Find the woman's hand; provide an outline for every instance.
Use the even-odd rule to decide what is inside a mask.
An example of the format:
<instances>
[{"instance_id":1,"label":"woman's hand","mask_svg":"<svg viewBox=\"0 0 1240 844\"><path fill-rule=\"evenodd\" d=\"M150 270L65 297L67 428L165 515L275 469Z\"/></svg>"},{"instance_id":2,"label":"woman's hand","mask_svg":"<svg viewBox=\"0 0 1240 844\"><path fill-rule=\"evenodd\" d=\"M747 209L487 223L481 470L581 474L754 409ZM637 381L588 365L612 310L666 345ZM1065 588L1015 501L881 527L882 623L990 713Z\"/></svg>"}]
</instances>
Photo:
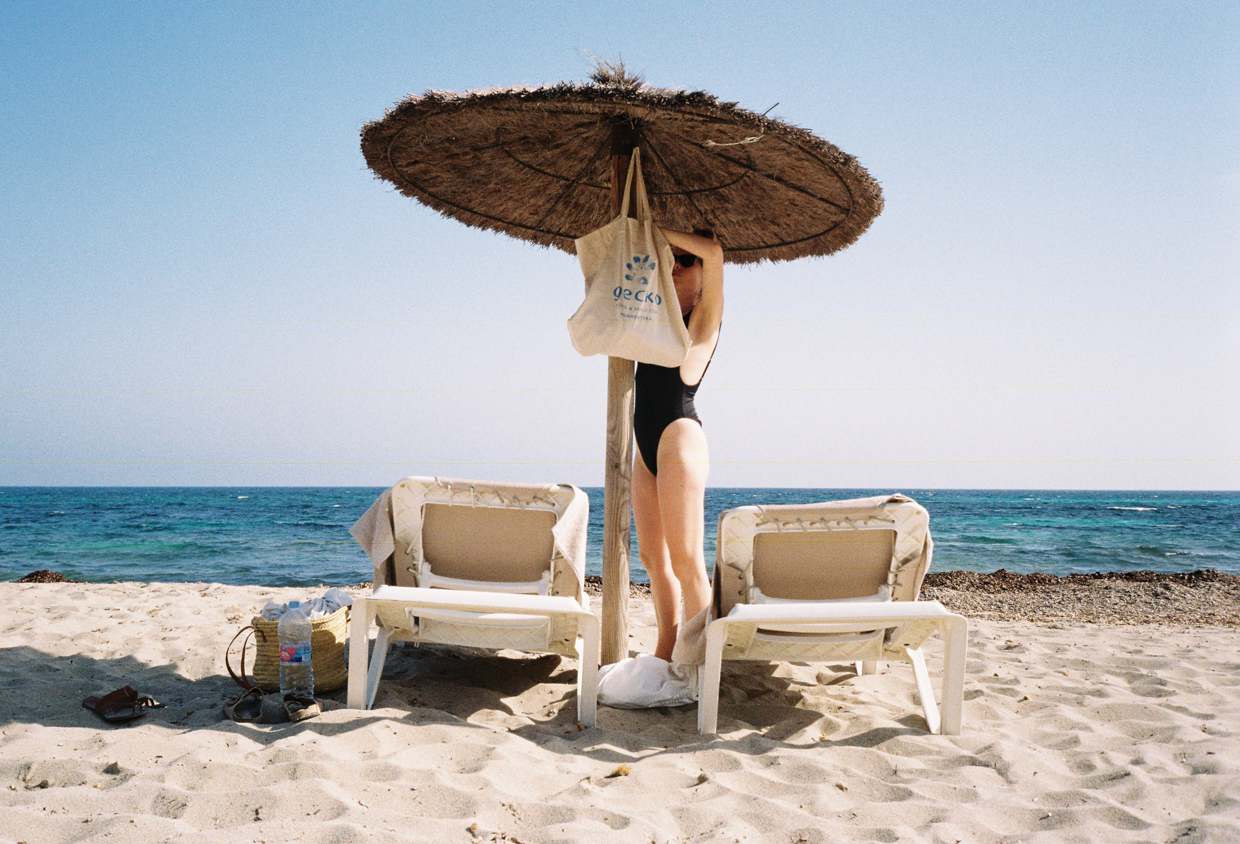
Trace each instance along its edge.
<instances>
[{"instance_id":1,"label":"woman's hand","mask_svg":"<svg viewBox=\"0 0 1240 844\"><path fill-rule=\"evenodd\" d=\"M702 259L704 268L708 263L717 263L721 271L723 260L723 250L717 239L697 234L677 231L677 230L659 227L661 231L673 247L695 255Z\"/></svg>"}]
</instances>

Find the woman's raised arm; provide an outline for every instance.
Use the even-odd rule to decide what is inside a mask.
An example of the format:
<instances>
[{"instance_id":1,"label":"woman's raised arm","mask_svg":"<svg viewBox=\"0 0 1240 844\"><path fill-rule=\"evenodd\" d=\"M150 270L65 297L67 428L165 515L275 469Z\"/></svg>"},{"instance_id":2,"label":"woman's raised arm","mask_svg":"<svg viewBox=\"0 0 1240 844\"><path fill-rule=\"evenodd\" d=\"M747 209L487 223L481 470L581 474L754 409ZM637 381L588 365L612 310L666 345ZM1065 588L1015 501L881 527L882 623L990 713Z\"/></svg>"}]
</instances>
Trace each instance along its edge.
<instances>
[{"instance_id":1,"label":"woman's raised arm","mask_svg":"<svg viewBox=\"0 0 1240 844\"><path fill-rule=\"evenodd\" d=\"M689 385L697 384L704 373L717 344L723 313L723 251L716 238L661 228L670 245L684 252L691 253L701 259L701 294L691 313L688 329L693 344L688 355L680 367L682 381Z\"/></svg>"}]
</instances>

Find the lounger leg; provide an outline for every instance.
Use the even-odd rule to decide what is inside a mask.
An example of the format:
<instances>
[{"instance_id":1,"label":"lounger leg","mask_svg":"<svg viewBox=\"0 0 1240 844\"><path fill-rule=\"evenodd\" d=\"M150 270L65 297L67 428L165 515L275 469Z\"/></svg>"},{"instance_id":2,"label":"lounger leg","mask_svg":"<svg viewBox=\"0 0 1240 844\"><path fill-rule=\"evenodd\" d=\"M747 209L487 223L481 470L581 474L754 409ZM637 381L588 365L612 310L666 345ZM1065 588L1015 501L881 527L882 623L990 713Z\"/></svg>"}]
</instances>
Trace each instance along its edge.
<instances>
[{"instance_id":1,"label":"lounger leg","mask_svg":"<svg viewBox=\"0 0 1240 844\"><path fill-rule=\"evenodd\" d=\"M391 631L381 627L377 631L370 660L369 670L366 677L366 693L364 710L372 708L377 693L377 690L385 664Z\"/></svg>"},{"instance_id":2,"label":"lounger leg","mask_svg":"<svg viewBox=\"0 0 1240 844\"><path fill-rule=\"evenodd\" d=\"M859 676L873 675L878 673L878 660L858 660L856 663L856 671Z\"/></svg>"},{"instance_id":3,"label":"lounger leg","mask_svg":"<svg viewBox=\"0 0 1240 844\"><path fill-rule=\"evenodd\" d=\"M700 734L715 734L717 730L718 703L720 688L722 653L727 630L727 623L723 620L717 620L709 625L706 632L705 662L699 673L699 684L698 728Z\"/></svg>"},{"instance_id":4,"label":"lounger leg","mask_svg":"<svg viewBox=\"0 0 1240 844\"><path fill-rule=\"evenodd\" d=\"M935 734L940 732L941 723L938 709L922 651L918 648L906 650L914 671L919 698L922 704L930 733Z\"/></svg>"},{"instance_id":5,"label":"lounger leg","mask_svg":"<svg viewBox=\"0 0 1240 844\"><path fill-rule=\"evenodd\" d=\"M952 735L960 734L962 727L962 715L963 691L967 643L967 620L962 617L957 617L946 622L941 634L945 639L944 651L942 707L942 733Z\"/></svg>"},{"instance_id":6,"label":"lounger leg","mask_svg":"<svg viewBox=\"0 0 1240 844\"><path fill-rule=\"evenodd\" d=\"M353 605L350 616L350 647L348 673L347 704L348 708L361 709L366 708L364 697L366 690L366 683L368 663L369 629L374 620L366 598L358 598Z\"/></svg>"},{"instance_id":7,"label":"lounger leg","mask_svg":"<svg viewBox=\"0 0 1240 844\"><path fill-rule=\"evenodd\" d=\"M600 631L598 619L591 614L580 618L578 648L579 660L577 698L578 712L578 721L587 728L596 726L597 700L597 679L600 643Z\"/></svg>"}]
</instances>

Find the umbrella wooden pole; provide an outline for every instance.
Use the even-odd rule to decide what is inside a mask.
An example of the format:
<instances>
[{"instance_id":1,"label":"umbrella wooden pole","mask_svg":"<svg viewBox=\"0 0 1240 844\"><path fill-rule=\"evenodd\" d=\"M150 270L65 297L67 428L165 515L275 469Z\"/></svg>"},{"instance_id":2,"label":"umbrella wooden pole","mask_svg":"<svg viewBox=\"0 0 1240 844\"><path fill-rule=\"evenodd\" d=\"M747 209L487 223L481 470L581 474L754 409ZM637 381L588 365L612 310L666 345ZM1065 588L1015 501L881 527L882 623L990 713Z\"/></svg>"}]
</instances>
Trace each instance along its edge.
<instances>
[{"instance_id":1,"label":"umbrella wooden pole","mask_svg":"<svg viewBox=\"0 0 1240 844\"><path fill-rule=\"evenodd\" d=\"M611 357L608 369L607 432L605 472L604 528L602 590L601 663L610 664L627 657L631 494L631 476L634 453L632 426L634 365L629 359ZM611 203L613 217L619 213L629 160L629 155L619 154L613 156Z\"/></svg>"},{"instance_id":2,"label":"umbrella wooden pole","mask_svg":"<svg viewBox=\"0 0 1240 844\"><path fill-rule=\"evenodd\" d=\"M615 663L628 655L627 645L631 498L630 493L633 452L632 420L634 365L629 359L611 357L608 368L607 432L605 481L601 660L603 664Z\"/></svg>"}]
</instances>

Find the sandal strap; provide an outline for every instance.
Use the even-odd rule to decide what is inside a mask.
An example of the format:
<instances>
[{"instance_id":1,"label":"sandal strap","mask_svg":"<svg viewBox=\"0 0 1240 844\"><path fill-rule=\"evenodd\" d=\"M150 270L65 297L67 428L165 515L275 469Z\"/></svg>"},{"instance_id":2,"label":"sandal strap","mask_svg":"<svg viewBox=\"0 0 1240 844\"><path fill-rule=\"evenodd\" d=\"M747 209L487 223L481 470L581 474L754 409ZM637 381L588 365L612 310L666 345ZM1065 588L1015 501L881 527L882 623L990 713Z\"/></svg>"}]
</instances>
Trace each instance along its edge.
<instances>
[{"instance_id":1,"label":"sandal strap","mask_svg":"<svg viewBox=\"0 0 1240 844\"><path fill-rule=\"evenodd\" d=\"M109 711L119 708L130 708L136 705L139 699L137 691L132 686L125 686L101 697L95 704L96 711Z\"/></svg>"}]
</instances>

